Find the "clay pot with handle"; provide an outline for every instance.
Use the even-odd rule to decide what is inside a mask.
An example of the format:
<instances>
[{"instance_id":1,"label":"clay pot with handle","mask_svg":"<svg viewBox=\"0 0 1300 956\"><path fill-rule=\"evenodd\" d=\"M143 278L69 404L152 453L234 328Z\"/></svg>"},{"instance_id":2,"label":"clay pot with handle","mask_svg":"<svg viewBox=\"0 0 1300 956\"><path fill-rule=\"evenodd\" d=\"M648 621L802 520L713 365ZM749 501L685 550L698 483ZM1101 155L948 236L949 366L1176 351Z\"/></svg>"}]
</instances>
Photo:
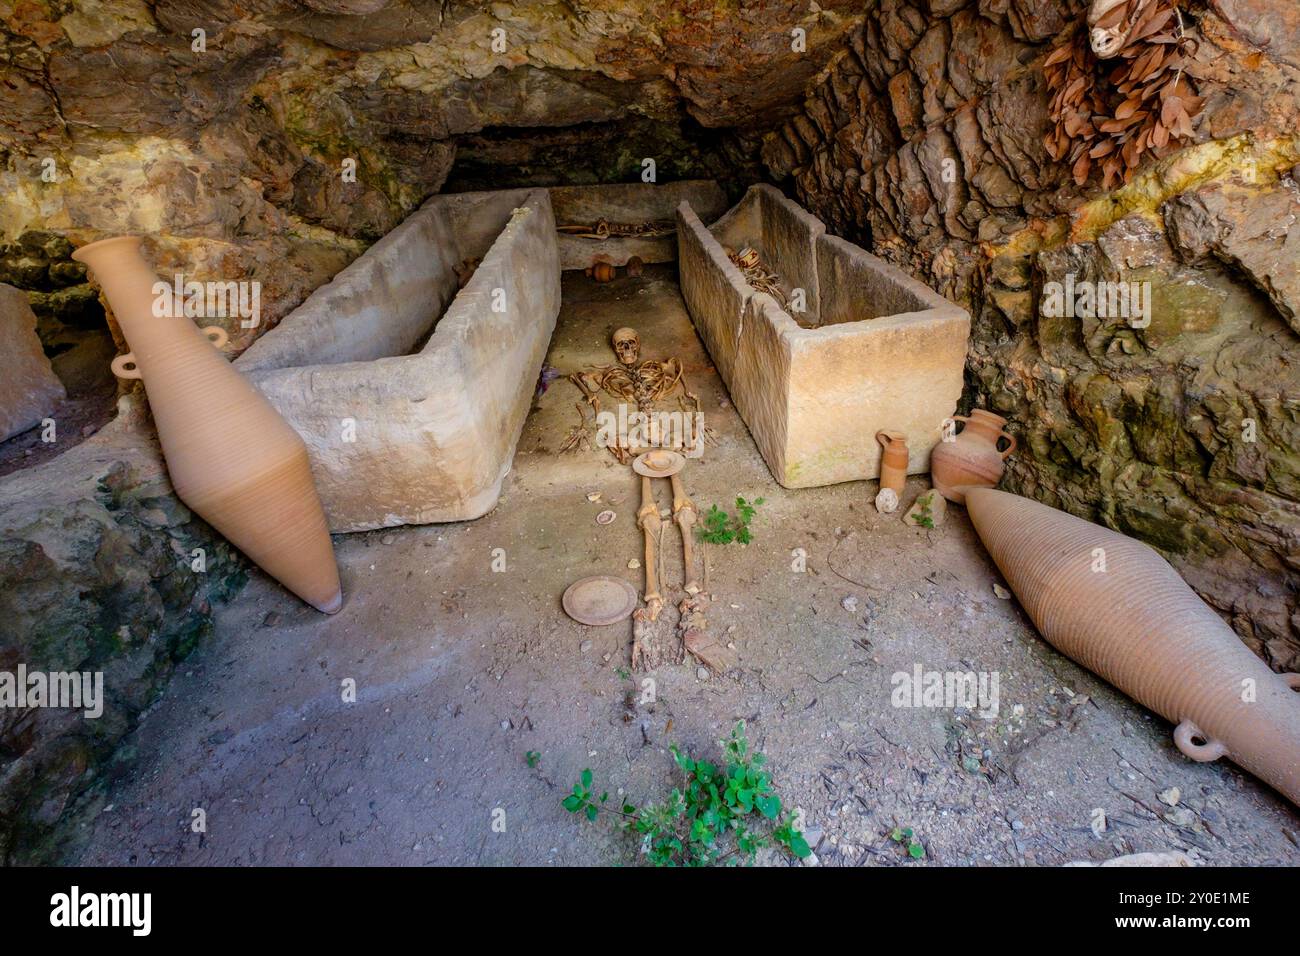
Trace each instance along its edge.
<instances>
[{"instance_id":1,"label":"clay pot with handle","mask_svg":"<svg viewBox=\"0 0 1300 956\"><path fill-rule=\"evenodd\" d=\"M896 510L906 483L909 454L906 438L901 432L884 430L877 432L875 439L883 447L880 462L878 491L875 501L877 510L883 513L890 513Z\"/></svg>"},{"instance_id":2,"label":"clay pot with handle","mask_svg":"<svg viewBox=\"0 0 1300 956\"><path fill-rule=\"evenodd\" d=\"M1176 746L1194 761L1211 761L1224 755L1300 805L1300 674L1277 674L1262 662L1156 551L1141 542L1040 503L993 489L965 486L966 507L979 537L1043 637L1055 648L1176 725L1173 735Z\"/></svg>"},{"instance_id":3,"label":"clay pot with handle","mask_svg":"<svg viewBox=\"0 0 1300 956\"><path fill-rule=\"evenodd\" d=\"M111 367L119 377L143 380L171 480L179 498L271 576L317 609L332 614L342 607L341 587L331 540L311 471L305 442L258 391L217 350L227 340L225 331L215 326L201 330L175 307L161 316L154 313L156 274L141 255L139 237L118 237L91 243L72 254L92 270L114 312L131 352L114 360Z\"/></svg>"},{"instance_id":4,"label":"clay pot with handle","mask_svg":"<svg viewBox=\"0 0 1300 956\"><path fill-rule=\"evenodd\" d=\"M879 484L880 489L888 488L901 495L906 482L909 454L906 436L899 432L882 430L876 433L876 440L882 447L880 467Z\"/></svg>"},{"instance_id":5,"label":"clay pot with handle","mask_svg":"<svg viewBox=\"0 0 1300 956\"><path fill-rule=\"evenodd\" d=\"M961 486L995 487L1004 471L1004 461L1016 449L1016 438L1002 430L1007 420L984 409L974 409L969 416L953 415L954 421L965 423L965 427L952 439L945 438L932 449L930 462L932 483L947 500L960 504L964 503ZM1004 450L999 450L998 445L1003 438L1009 443Z\"/></svg>"}]
</instances>

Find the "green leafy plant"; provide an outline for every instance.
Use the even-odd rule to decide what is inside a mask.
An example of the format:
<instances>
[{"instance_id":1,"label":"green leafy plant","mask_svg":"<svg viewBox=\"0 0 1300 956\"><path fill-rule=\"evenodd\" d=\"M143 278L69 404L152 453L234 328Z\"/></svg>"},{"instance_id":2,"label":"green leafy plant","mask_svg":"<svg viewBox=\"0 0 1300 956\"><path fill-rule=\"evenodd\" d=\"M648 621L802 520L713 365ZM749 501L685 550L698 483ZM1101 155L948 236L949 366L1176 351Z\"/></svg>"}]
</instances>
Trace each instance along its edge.
<instances>
[{"instance_id":1,"label":"green leafy plant","mask_svg":"<svg viewBox=\"0 0 1300 956\"><path fill-rule=\"evenodd\" d=\"M763 753L751 752L742 720L723 744L725 757L721 766L705 760L695 760L674 745L669 749L684 779L681 787L674 787L665 801L640 808L626 801L617 809L607 805L608 793L593 797L591 769L585 769L570 795L561 802L565 809L593 821L603 812L615 815L624 829L641 837L641 848L650 863L657 866L704 866L718 864L752 863L760 848L779 845L796 857L807 858L812 850L775 792Z\"/></svg>"},{"instance_id":2,"label":"green leafy plant","mask_svg":"<svg viewBox=\"0 0 1300 956\"><path fill-rule=\"evenodd\" d=\"M920 509L914 519L917 525L924 528L931 529L935 527L933 517L931 503L932 499L924 496L920 500Z\"/></svg>"},{"instance_id":3,"label":"green leafy plant","mask_svg":"<svg viewBox=\"0 0 1300 956\"><path fill-rule=\"evenodd\" d=\"M913 831L911 827L901 828L896 827L890 834L890 839L900 845L910 859L922 859L925 855L925 849L922 843L914 837Z\"/></svg>"},{"instance_id":4,"label":"green leafy plant","mask_svg":"<svg viewBox=\"0 0 1300 956\"><path fill-rule=\"evenodd\" d=\"M760 497L751 502L739 496L736 499L736 513L733 517L716 505L710 507L696 533L701 540L710 543L723 545L736 541L742 544L748 544L752 539L749 526L756 513L758 506L762 505L765 499Z\"/></svg>"},{"instance_id":5,"label":"green leafy plant","mask_svg":"<svg viewBox=\"0 0 1300 956\"><path fill-rule=\"evenodd\" d=\"M734 539L734 533L729 529L730 519L726 512L713 505L705 515L703 523L697 530L697 534L700 539L707 542L717 544L728 544Z\"/></svg>"}]
</instances>

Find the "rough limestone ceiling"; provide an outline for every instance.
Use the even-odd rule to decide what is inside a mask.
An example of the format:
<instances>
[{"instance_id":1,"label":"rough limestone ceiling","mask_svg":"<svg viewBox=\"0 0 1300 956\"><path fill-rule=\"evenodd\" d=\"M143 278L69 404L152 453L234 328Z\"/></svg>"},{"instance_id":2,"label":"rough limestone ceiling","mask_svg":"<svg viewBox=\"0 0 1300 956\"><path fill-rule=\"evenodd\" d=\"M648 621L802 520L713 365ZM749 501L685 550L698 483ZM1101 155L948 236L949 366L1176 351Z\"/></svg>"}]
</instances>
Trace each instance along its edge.
<instances>
[{"instance_id":1,"label":"rough limestone ceiling","mask_svg":"<svg viewBox=\"0 0 1300 956\"><path fill-rule=\"evenodd\" d=\"M63 230L79 240L132 229L156 236L160 264L258 276L264 283L265 312L274 319L443 184L461 156L456 189L495 184L491 181L577 182L633 179L644 157L655 158L662 178L734 172L736 163L754 165L758 136L795 110L807 85L863 20L861 4L831 0L821 6L794 2L654 4L641 2L476 4L371 0L334 2L191 0L23 0L1 4L0 67L7 105L0 118L0 145L7 153L1 178L0 229L8 240L31 228ZM338 171L346 159L356 160L356 182L346 182ZM796 27L806 34L806 51L791 50ZM58 179L48 183L40 175L52 159Z\"/></svg>"}]
</instances>

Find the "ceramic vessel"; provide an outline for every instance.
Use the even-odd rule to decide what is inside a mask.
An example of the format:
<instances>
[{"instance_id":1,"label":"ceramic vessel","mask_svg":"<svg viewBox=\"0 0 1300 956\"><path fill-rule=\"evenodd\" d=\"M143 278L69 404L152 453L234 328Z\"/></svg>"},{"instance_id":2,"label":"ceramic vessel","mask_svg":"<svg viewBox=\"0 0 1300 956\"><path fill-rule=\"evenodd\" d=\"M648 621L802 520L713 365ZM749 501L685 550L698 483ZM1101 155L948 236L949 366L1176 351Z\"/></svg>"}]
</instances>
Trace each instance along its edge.
<instances>
[{"instance_id":1,"label":"ceramic vessel","mask_svg":"<svg viewBox=\"0 0 1300 956\"><path fill-rule=\"evenodd\" d=\"M340 610L342 598L336 562L304 442L267 401L218 351L227 335L219 326L201 330L177 309L158 317L154 313L156 275L141 255L139 237L118 237L89 244L72 255L92 269L132 351L111 363L119 377L143 380L171 480L179 498L265 571L307 602L328 614Z\"/></svg>"},{"instance_id":2,"label":"ceramic vessel","mask_svg":"<svg viewBox=\"0 0 1300 956\"><path fill-rule=\"evenodd\" d=\"M883 447L880 464L879 490L890 489L900 497L905 485L909 460L909 451L905 435L899 432L882 430L876 433L876 441Z\"/></svg>"},{"instance_id":3,"label":"ceramic vessel","mask_svg":"<svg viewBox=\"0 0 1300 956\"><path fill-rule=\"evenodd\" d=\"M571 584L562 595L562 607L571 618L580 623L591 626L605 626L619 622L631 616L639 601L637 590L626 580L611 576L600 575L583 578Z\"/></svg>"},{"instance_id":4,"label":"ceramic vessel","mask_svg":"<svg viewBox=\"0 0 1300 956\"><path fill-rule=\"evenodd\" d=\"M982 409L974 409L970 416L953 415L953 420L965 423L965 427L951 441L946 437L932 449L930 463L933 486L948 500L960 504L965 502L960 490L961 486L995 487L1004 471L1004 460L1016 449L1016 438L1003 431L1007 419ZM1004 450L999 451L998 444L1004 438L1009 443Z\"/></svg>"},{"instance_id":5,"label":"ceramic vessel","mask_svg":"<svg viewBox=\"0 0 1300 956\"><path fill-rule=\"evenodd\" d=\"M655 478L670 477L680 473L686 465L686 458L679 453L664 449L656 449L639 454L633 461L632 468L639 475Z\"/></svg>"},{"instance_id":6,"label":"ceramic vessel","mask_svg":"<svg viewBox=\"0 0 1300 956\"><path fill-rule=\"evenodd\" d=\"M966 506L975 529L1019 600L1045 638L1055 648L1175 724L1174 742L1192 760L1209 761L1225 755L1300 806L1300 676L1296 674L1279 675L1268 668L1153 549L1131 538L1031 500L993 489L965 487Z\"/></svg>"}]
</instances>

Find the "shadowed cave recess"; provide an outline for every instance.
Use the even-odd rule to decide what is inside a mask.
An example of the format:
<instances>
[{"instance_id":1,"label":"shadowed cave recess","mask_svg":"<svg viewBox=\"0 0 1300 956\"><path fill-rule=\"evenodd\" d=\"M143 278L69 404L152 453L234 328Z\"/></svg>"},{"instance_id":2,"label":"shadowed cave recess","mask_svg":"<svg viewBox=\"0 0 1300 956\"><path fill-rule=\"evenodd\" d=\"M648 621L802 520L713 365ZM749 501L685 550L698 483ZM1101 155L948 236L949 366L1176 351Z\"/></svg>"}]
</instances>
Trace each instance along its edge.
<instances>
[{"instance_id":1,"label":"shadowed cave recess","mask_svg":"<svg viewBox=\"0 0 1300 956\"><path fill-rule=\"evenodd\" d=\"M1109 175L1103 164L1124 150L1063 116L1052 53L1082 33L1091 4L1077 0L854 0L719 2L467 3L412 0L28 0L0 8L0 281L23 291L36 315L40 344L68 392L55 418L72 423L50 448L31 429L0 444L0 670L38 654L54 668L105 671L111 705L93 726L50 712L22 720L0 711L0 858L13 862L65 859L82 845L75 826L131 768L119 746L251 576L246 560L173 496L149 430L104 428L149 420L141 388L97 374L125 343L71 249L111 235L141 234L157 271L260 282L260 324L221 319L234 358L435 194L531 187L716 180L731 207L756 183L771 184L827 225L971 314L960 413L985 407L1006 418L1019 444L1000 486L1152 544L1273 670L1300 670L1300 240L1289 232L1300 210L1300 10L1292 0L1182 0L1177 13L1186 129L1168 106L1172 132ZM1046 305L1066 276L1149 283L1150 323L1074 316ZM1102 70L1090 74L1101 99L1114 96ZM195 548L206 556L203 575L185 572Z\"/></svg>"}]
</instances>

